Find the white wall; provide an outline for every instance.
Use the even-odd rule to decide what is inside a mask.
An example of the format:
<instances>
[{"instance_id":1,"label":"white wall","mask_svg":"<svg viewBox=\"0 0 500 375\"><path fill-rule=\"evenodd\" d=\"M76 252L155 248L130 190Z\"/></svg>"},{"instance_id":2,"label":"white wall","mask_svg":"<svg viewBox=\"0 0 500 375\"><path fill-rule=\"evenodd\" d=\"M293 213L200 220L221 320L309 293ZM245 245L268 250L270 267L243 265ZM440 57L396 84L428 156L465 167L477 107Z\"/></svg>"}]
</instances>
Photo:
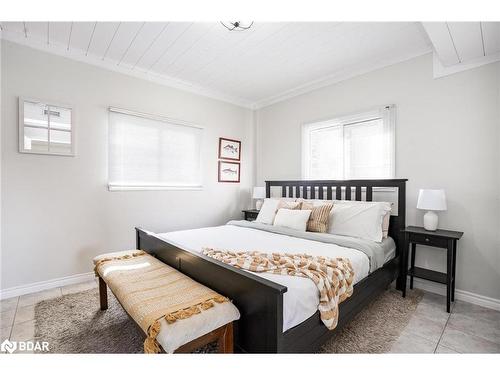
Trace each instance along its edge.
<instances>
[{"instance_id":1,"label":"white wall","mask_svg":"<svg viewBox=\"0 0 500 375\"><path fill-rule=\"evenodd\" d=\"M396 151L396 176L409 178L407 198L407 224L421 224L422 214L415 209L417 192L420 187L443 187L447 190L449 210L441 215L441 227L465 231L464 237L459 243L457 288L498 299L500 295L500 91L500 63L433 80L431 55L417 58L287 100L254 112L214 100L180 91L2 41L1 66L1 180L1 289L87 272L92 269L91 258L100 252L134 247L134 226L163 231L220 224L231 218L241 217L239 210L250 205L250 189L256 179L261 185L265 179L293 179L301 177L300 143L300 124L359 111L385 104L397 104ZM204 191L107 192L107 106L113 106L159 114L197 123L205 127L204 162ZM77 154L75 158L21 154L17 150L17 96L29 96L73 104L76 110ZM219 136L241 139L243 143L242 184L217 184L217 142ZM438 270L445 269L445 251L421 248L416 263Z\"/></svg>"},{"instance_id":2,"label":"white wall","mask_svg":"<svg viewBox=\"0 0 500 375\"><path fill-rule=\"evenodd\" d=\"M2 192L2 220L1 289L92 271L91 257L103 252L135 247L135 225L156 231L165 231L221 224L232 218L241 218L241 209L250 206L250 192L254 178L253 154L254 142L254 129L251 111L229 104L162 86L7 42L2 40ZM107 187L107 106L113 106L162 115L195 123L205 127L203 151L204 189L200 191L152 191L108 192ZM17 151L17 96L26 96L72 104L76 114L77 157L63 157L22 154ZM242 167L241 184L217 183L217 149L219 136L242 140Z\"/></svg>"},{"instance_id":3,"label":"white wall","mask_svg":"<svg viewBox=\"0 0 500 375\"><path fill-rule=\"evenodd\" d=\"M2 178L2 164L0 160L0 272L2 268L2 260L1 256L2 248L2 214L1 216L2 208L2 186L1 182ZM0 41L0 107L1 109L2 97L2 89L1 91L2 83L2 44ZM2 133L1 129L3 129L3 124L1 112L0 113L0 156L2 152ZM1 276L0 278L0 291L1 289ZM0 29L0 37L2 36L2 32ZM255 179L255 174L254 177Z\"/></svg>"},{"instance_id":4,"label":"white wall","mask_svg":"<svg viewBox=\"0 0 500 375\"><path fill-rule=\"evenodd\" d=\"M387 104L397 104L396 141L396 177L408 178L407 193L407 223L421 225L423 213L415 210L418 188L445 188L448 198L448 211L440 214L440 227L464 231L466 235L459 241L456 288L496 299L500 298L500 96L500 62L438 79L432 79L432 56L426 55L293 98L262 109L257 112L257 182L261 183L266 179L297 179L301 177L301 123L348 114ZM445 269L445 250L418 247L417 264L441 271Z\"/></svg>"}]
</instances>

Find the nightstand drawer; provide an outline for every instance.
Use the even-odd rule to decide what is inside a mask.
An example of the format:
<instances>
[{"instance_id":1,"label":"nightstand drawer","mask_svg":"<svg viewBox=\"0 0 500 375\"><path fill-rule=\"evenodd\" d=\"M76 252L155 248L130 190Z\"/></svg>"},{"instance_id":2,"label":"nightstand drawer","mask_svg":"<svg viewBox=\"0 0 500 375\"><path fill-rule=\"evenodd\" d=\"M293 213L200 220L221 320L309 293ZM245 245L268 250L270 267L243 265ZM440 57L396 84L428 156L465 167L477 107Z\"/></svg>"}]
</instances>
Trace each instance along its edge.
<instances>
[{"instance_id":1,"label":"nightstand drawer","mask_svg":"<svg viewBox=\"0 0 500 375\"><path fill-rule=\"evenodd\" d=\"M447 248L447 242L448 242L446 238L442 238L436 237L435 236L431 234L427 235L423 234L411 233L410 236L410 242L411 242L424 245Z\"/></svg>"},{"instance_id":2,"label":"nightstand drawer","mask_svg":"<svg viewBox=\"0 0 500 375\"><path fill-rule=\"evenodd\" d=\"M244 219L248 221L254 221L257 217L260 211L252 209L250 210L245 210L241 211L244 213Z\"/></svg>"},{"instance_id":3,"label":"nightstand drawer","mask_svg":"<svg viewBox=\"0 0 500 375\"><path fill-rule=\"evenodd\" d=\"M247 213L246 216L246 220L253 221L257 218L258 214L259 213Z\"/></svg>"}]
</instances>

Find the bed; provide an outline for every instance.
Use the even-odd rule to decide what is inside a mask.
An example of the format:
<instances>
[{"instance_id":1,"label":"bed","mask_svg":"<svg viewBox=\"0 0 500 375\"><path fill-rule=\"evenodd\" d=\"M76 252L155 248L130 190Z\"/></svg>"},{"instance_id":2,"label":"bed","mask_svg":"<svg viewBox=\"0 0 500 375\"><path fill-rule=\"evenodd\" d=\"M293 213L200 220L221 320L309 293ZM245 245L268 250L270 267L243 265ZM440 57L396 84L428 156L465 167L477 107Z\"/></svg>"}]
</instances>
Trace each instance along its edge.
<instances>
[{"instance_id":1,"label":"bed","mask_svg":"<svg viewBox=\"0 0 500 375\"><path fill-rule=\"evenodd\" d=\"M405 226L405 179L385 180L311 181L266 181L266 196L295 198L360 200L372 201L377 194L392 194L397 208L390 217L389 238L377 245L350 238L328 239L321 234L309 233L298 236L283 229L242 221L232 221L223 226L165 233L153 233L136 227L137 248L148 252L192 278L231 298L240 311L242 317L235 326L235 349L241 352L262 353L315 352L347 322L374 298L382 292L395 280L397 288L402 289L404 280L400 278L400 265L404 263L402 248L404 243L401 231ZM257 274L235 268L203 255L200 250L205 246L229 249L271 251L281 246L290 252L306 252L311 255L346 256L351 260L356 275L353 295L340 305L338 328L331 331L324 326L315 307L318 299L317 291L309 279L265 273ZM392 192L379 192L381 188Z\"/></svg>"}]
</instances>

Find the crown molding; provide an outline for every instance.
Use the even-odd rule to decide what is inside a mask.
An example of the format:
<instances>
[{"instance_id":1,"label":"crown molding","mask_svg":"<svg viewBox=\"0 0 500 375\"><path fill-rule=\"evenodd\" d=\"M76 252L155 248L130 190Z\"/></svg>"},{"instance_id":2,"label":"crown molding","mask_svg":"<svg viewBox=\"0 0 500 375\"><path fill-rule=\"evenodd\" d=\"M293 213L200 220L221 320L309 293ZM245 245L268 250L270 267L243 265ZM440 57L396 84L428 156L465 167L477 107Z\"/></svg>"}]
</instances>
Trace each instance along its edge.
<instances>
[{"instance_id":1,"label":"crown molding","mask_svg":"<svg viewBox=\"0 0 500 375\"><path fill-rule=\"evenodd\" d=\"M156 83L161 85L217 100L225 102L249 109L253 109L253 103L247 100L226 94L222 92L164 75L155 74L146 72L139 69L131 69L125 66L116 65L92 56L85 56L84 52L79 50L73 49L69 50L61 45L53 44L47 45L47 43L39 39L33 38L26 38L21 34L7 30L3 30L0 34L0 38L11 42L60 56L115 72Z\"/></svg>"},{"instance_id":2,"label":"crown molding","mask_svg":"<svg viewBox=\"0 0 500 375\"><path fill-rule=\"evenodd\" d=\"M447 76L453 74L476 68L485 65L493 63L500 61L500 52L495 54L490 55L481 57L467 62L454 64L449 66L444 66L441 62L436 52L433 52L433 74L434 78L439 78Z\"/></svg>"},{"instance_id":3,"label":"crown molding","mask_svg":"<svg viewBox=\"0 0 500 375\"><path fill-rule=\"evenodd\" d=\"M301 85L277 95L272 96L254 103L253 108L254 110L263 108L279 102L284 101L303 94L325 87L374 71L412 59L421 56L431 53L433 49L429 48L418 52L409 54L405 56L396 58L387 58L369 66L363 66L351 71L344 71Z\"/></svg>"},{"instance_id":4,"label":"crown molding","mask_svg":"<svg viewBox=\"0 0 500 375\"><path fill-rule=\"evenodd\" d=\"M81 51L73 49L68 51L65 47L55 44L48 45L42 40L31 38L25 38L24 35L6 30L0 32L0 38L15 43L91 65L137 78L142 79L172 88L236 105L248 109L257 110L288 99L365 74L377 70L427 54L433 52L430 48L396 58L387 57L374 64L366 63L353 70L345 70L311 82L300 85L294 88L255 102L231 95L215 90L171 77L147 72L137 69L131 69L127 67L109 63L93 56L87 56Z\"/></svg>"}]
</instances>

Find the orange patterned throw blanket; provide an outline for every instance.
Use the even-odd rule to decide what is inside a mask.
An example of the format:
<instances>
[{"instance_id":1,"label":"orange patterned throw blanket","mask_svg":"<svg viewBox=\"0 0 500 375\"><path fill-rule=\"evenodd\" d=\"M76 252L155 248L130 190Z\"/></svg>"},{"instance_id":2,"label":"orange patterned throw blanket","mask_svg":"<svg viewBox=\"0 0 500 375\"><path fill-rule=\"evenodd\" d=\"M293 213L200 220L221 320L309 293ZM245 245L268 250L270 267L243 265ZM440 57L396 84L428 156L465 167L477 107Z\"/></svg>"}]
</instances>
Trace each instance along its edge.
<instances>
[{"instance_id":1,"label":"orange patterned throw blanket","mask_svg":"<svg viewBox=\"0 0 500 375\"><path fill-rule=\"evenodd\" d=\"M224 303L229 301L227 298L200 284L141 250L137 250L125 255L100 258L94 261L96 274L104 279L108 286L127 312L139 325L147 335L144 345L144 353L158 353L161 349L156 339L161 327L160 321L164 319L169 324L173 324L180 319L186 319L205 310L212 308L215 303Z\"/></svg>"},{"instance_id":2,"label":"orange patterned throw blanket","mask_svg":"<svg viewBox=\"0 0 500 375\"><path fill-rule=\"evenodd\" d=\"M235 267L254 272L264 272L308 278L314 282L320 294L320 302L318 308L322 321L328 329L332 330L337 326L338 318L338 304L352 295L354 274L350 260L345 258L332 259L319 256L312 256L305 254L284 254L276 253L268 254L255 251L247 252L237 252L207 248L203 248L203 254Z\"/></svg>"}]
</instances>

